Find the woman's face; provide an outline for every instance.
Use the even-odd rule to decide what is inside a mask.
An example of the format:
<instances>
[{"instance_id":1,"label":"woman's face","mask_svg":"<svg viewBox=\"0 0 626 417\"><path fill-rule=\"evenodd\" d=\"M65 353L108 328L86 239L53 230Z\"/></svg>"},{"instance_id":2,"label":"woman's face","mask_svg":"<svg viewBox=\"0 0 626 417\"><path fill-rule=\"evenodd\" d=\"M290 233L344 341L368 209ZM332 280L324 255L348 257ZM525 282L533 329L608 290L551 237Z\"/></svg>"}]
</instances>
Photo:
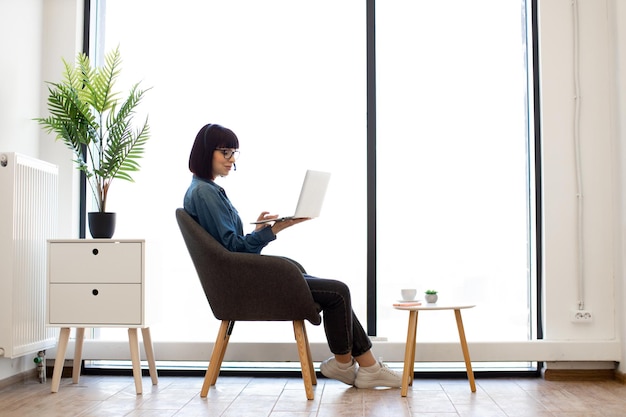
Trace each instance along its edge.
<instances>
[{"instance_id":1,"label":"woman's face","mask_svg":"<svg viewBox=\"0 0 626 417\"><path fill-rule=\"evenodd\" d=\"M223 177L228 175L230 171L233 167L236 161L239 151L233 148L219 148L213 151L213 157L212 165L213 169L213 180L219 176Z\"/></svg>"}]
</instances>

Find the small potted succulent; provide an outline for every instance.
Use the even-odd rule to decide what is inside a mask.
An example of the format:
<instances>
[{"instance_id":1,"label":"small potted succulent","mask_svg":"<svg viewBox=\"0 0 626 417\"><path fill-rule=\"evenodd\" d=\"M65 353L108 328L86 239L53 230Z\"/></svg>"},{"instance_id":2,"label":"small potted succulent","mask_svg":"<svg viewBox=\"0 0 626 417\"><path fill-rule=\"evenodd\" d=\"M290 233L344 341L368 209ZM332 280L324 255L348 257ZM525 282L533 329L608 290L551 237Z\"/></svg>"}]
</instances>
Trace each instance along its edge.
<instances>
[{"instance_id":1,"label":"small potted succulent","mask_svg":"<svg viewBox=\"0 0 626 417\"><path fill-rule=\"evenodd\" d=\"M425 298L428 304L429 303L436 303L438 299L437 291L429 289L425 291Z\"/></svg>"}]
</instances>

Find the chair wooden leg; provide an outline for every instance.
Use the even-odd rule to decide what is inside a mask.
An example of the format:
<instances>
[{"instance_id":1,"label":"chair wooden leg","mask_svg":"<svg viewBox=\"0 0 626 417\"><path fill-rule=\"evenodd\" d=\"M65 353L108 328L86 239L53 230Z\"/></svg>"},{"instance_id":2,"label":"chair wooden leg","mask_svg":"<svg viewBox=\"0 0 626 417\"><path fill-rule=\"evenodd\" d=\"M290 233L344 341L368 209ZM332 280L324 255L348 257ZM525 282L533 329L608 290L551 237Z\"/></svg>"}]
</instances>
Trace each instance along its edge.
<instances>
[{"instance_id":1,"label":"chair wooden leg","mask_svg":"<svg viewBox=\"0 0 626 417\"><path fill-rule=\"evenodd\" d=\"M313 368L310 356L310 352L307 339L304 321L302 319L293 321L294 332L301 364L302 375L305 387L306 396L308 400L314 399L313 386L313 375L312 368Z\"/></svg>"},{"instance_id":2,"label":"chair wooden leg","mask_svg":"<svg viewBox=\"0 0 626 417\"><path fill-rule=\"evenodd\" d=\"M307 335L305 323L303 321L303 332L305 340L307 350L307 354L308 362L310 366L311 379L312 385L317 385L317 380L314 368L314 364L312 358L312 356L308 339L308 335Z\"/></svg>"},{"instance_id":3,"label":"chair wooden leg","mask_svg":"<svg viewBox=\"0 0 626 417\"><path fill-rule=\"evenodd\" d=\"M213 350L208 368L206 373L201 391L201 397L205 398L208 394L210 386L215 385L218 376L228 343L230 335L229 329L231 325L231 321L224 320L221 323Z\"/></svg>"},{"instance_id":4,"label":"chair wooden leg","mask_svg":"<svg viewBox=\"0 0 626 417\"><path fill-rule=\"evenodd\" d=\"M219 358L218 356L217 361L218 367L216 373L215 371L211 380L211 386L214 386L218 377L225 354L228 345L230 334L231 336L235 321L229 321L224 339L224 343L220 351Z\"/></svg>"}]
</instances>

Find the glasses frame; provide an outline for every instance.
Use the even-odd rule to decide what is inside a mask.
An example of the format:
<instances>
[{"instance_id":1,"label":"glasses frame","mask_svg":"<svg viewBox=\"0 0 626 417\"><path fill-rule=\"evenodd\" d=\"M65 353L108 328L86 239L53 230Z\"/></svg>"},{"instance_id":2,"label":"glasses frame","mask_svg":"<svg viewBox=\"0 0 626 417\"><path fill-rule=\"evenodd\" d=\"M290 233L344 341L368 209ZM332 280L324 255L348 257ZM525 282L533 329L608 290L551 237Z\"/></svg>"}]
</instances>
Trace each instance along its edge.
<instances>
[{"instance_id":1,"label":"glasses frame","mask_svg":"<svg viewBox=\"0 0 626 417\"><path fill-rule=\"evenodd\" d=\"M229 160L234 156L237 160L241 152L238 150L234 150L231 148L217 148L214 150L221 152L224 157L227 160Z\"/></svg>"}]
</instances>

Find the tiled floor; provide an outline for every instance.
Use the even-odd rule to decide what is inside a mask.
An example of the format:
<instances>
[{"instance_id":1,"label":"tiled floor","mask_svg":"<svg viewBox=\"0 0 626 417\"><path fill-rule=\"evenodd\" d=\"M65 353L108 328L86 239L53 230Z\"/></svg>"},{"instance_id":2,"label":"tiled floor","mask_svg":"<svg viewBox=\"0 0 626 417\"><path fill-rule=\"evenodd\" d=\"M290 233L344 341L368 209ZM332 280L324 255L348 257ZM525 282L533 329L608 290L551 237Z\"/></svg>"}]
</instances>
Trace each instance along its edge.
<instances>
[{"instance_id":1,"label":"tiled floor","mask_svg":"<svg viewBox=\"0 0 626 417\"><path fill-rule=\"evenodd\" d=\"M511 379L507 378L477 379L477 393L471 393L467 381L462 379L416 379L406 398L400 397L400 389L360 390L335 381L319 377L314 400L306 400L302 381L298 378L221 377L206 399L199 398L202 377L160 377L158 386L152 386L149 377L143 377L144 395L135 395L133 377L119 376L82 376L79 384L73 385L70 378L63 379L58 393L50 394L50 379L42 385L35 379L0 390L0 417L137 416L169 417L202 416L246 417L250 416L289 417L360 417L364 416L397 417L469 417L626 417L626 385L612 381L590 382L551 382L536 378Z\"/></svg>"}]
</instances>

